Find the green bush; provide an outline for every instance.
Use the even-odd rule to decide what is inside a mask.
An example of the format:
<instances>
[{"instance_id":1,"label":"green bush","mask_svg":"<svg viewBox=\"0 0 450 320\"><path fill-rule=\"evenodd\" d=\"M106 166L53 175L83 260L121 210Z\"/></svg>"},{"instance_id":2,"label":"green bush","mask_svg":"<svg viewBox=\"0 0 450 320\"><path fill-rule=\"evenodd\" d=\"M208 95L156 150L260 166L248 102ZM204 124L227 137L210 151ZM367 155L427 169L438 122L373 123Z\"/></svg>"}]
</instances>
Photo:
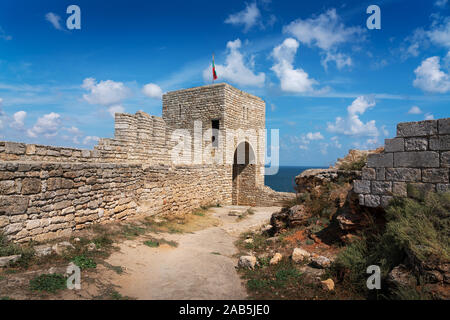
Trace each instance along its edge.
<instances>
[{"instance_id":1,"label":"green bush","mask_svg":"<svg viewBox=\"0 0 450 320\"><path fill-rule=\"evenodd\" d=\"M30 280L30 289L33 291L44 291L54 293L59 290L62 290L66 288L66 280L64 276L60 274L43 274Z\"/></svg>"},{"instance_id":2,"label":"green bush","mask_svg":"<svg viewBox=\"0 0 450 320\"><path fill-rule=\"evenodd\" d=\"M362 239L354 242L341 251L333 265L333 270L338 276L346 278L357 290L366 291L365 282L367 277L366 268L370 265L379 265L382 273L382 280L385 280L389 272L396 266L403 262L407 256L413 256L418 262L448 262L450 258L450 241L449 237L450 223L450 192L445 193L430 193L424 196L422 201L407 198L394 200L386 211L386 226L381 232L367 232ZM413 288L403 288L392 292L391 297L401 299L409 297L426 298L430 296Z\"/></svg>"},{"instance_id":3,"label":"green bush","mask_svg":"<svg viewBox=\"0 0 450 320\"><path fill-rule=\"evenodd\" d=\"M87 269L96 268L97 265L95 261L90 258L89 258L84 255L79 255L81 256L75 256L73 260L74 264L81 268L82 270Z\"/></svg>"}]
</instances>

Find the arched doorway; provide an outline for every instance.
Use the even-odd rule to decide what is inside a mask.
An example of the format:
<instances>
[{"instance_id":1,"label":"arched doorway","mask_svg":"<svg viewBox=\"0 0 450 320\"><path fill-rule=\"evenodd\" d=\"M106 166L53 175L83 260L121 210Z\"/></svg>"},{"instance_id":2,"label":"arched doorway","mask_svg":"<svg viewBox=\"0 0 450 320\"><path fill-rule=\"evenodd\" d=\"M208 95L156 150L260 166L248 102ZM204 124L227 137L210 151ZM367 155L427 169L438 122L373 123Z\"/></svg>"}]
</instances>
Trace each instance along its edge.
<instances>
[{"instance_id":1,"label":"arched doorway","mask_svg":"<svg viewBox=\"0 0 450 320\"><path fill-rule=\"evenodd\" d=\"M234 153L233 171L232 178L232 205L255 205L256 201L255 197L256 183L256 169L255 154L250 144L246 141L240 143L237 147Z\"/></svg>"}]
</instances>

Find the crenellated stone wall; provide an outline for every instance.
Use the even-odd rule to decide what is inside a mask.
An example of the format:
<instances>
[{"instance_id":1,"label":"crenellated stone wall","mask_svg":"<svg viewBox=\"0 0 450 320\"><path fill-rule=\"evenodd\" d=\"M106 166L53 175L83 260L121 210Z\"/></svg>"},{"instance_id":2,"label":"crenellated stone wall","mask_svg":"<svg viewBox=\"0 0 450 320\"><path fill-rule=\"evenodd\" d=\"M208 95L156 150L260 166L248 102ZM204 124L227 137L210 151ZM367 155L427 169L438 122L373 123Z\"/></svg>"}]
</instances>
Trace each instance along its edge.
<instances>
[{"instance_id":1,"label":"crenellated stone wall","mask_svg":"<svg viewBox=\"0 0 450 320\"><path fill-rule=\"evenodd\" d=\"M203 205L229 205L235 202L233 194L238 195L236 204L255 205L278 205L286 199L293 199L296 194L278 193L264 186L263 164L259 163L243 165L239 183L233 183L235 164L226 162L218 163L211 160L218 148L202 150L212 142L209 133L213 120L219 120L221 128L228 130L245 129L264 130L265 104L263 100L225 84L218 84L166 93L163 97L163 117L152 116L140 111L135 114L116 114L114 138L102 138L93 150L85 150L0 141L0 229L8 238L18 242L33 240L39 241L68 236L75 230L84 228L92 224L124 219L137 213L152 215L183 215ZM201 121L200 135L205 135L205 139L201 140L201 153L191 144L192 151L185 160L190 160L185 164L179 164L173 161L171 152L178 142L173 134L178 128L194 134L194 121ZM248 143L254 155L264 157L264 141L258 141L252 131L249 135L232 139L225 147L224 158L232 158L238 145L244 141ZM200 162L192 161L200 155ZM220 148L226 139L221 138Z\"/></svg>"},{"instance_id":2,"label":"crenellated stone wall","mask_svg":"<svg viewBox=\"0 0 450 320\"><path fill-rule=\"evenodd\" d=\"M400 123L397 127L397 136L392 139L386 139L384 153L369 155L367 165L363 168L362 179L354 181L354 191L359 194L360 204L369 207L386 207L394 196L407 197L412 189L407 187L410 185L417 190L424 192L430 191L443 192L450 189L450 117L445 119L422 121L418 122Z\"/></svg>"}]
</instances>

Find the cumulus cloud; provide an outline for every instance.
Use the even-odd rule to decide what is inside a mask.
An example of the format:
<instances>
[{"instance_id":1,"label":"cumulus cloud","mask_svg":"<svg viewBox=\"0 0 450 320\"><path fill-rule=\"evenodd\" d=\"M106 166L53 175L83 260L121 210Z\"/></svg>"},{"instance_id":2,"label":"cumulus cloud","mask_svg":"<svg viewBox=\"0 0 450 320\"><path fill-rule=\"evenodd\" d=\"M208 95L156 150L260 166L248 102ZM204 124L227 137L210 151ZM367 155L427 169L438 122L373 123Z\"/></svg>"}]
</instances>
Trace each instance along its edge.
<instances>
[{"instance_id":1,"label":"cumulus cloud","mask_svg":"<svg viewBox=\"0 0 450 320\"><path fill-rule=\"evenodd\" d=\"M272 53L275 63L271 69L272 69L280 80L282 91L302 93L313 91L313 86L319 83L310 77L302 68L294 69L293 64L295 55L299 46L299 42L292 38L288 38L280 45L274 48Z\"/></svg>"},{"instance_id":2,"label":"cumulus cloud","mask_svg":"<svg viewBox=\"0 0 450 320\"><path fill-rule=\"evenodd\" d=\"M261 25L261 14L255 2L251 4L246 4L246 8L239 12L230 15L225 21L225 23L230 24L237 26L244 26L243 32L247 32L253 27L257 25Z\"/></svg>"},{"instance_id":3,"label":"cumulus cloud","mask_svg":"<svg viewBox=\"0 0 450 320\"><path fill-rule=\"evenodd\" d=\"M414 86L424 91L434 93L445 93L450 91L450 80L449 75L445 72L441 70L440 57L434 56L422 61L421 65L414 70L416 78L413 82Z\"/></svg>"},{"instance_id":4,"label":"cumulus cloud","mask_svg":"<svg viewBox=\"0 0 450 320\"><path fill-rule=\"evenodd\" d=\"M227 43L228 54L227 55L225 65L216 64L215 66L219 79L228 80L239 85L248 86L255 86L260 87L264 85L265 81L265 74L261 72L257 74L249 68L255 67L251 59L248 63L245 63L243 54L239 50L242 45L240 38ZM204 80L210 82L212 79L211 69L211 65L203 71L203 76Z\"/></svg>"},{"instance_id":5,"label":"cumulus cloud","mask_svg":"<svg viewBox=\"0 0 450 320\"><path fill-rule=\"evenodd\" d=\"M27 130L27 133L29 137L35 138L39 136L43 136L47 138L55 136L58 132L60 128L61 124L61 118L59 114L52 112L46 115L39 117L35 124L31 129Z\"/></svg>"},{"instance_id":6,"label":"cumulus cloud","mask_svg":"<svg viewBox=\"0 0 450 320\"><path fill-rule=\"evenodd\" d=\"M342 144L340 142L338 137L337 136L333 136L331 139L331 141L335 147L339 149L342 148Z\"/></svg>"},{"instance_id":7,"label":"cumulus cloud","mask_svg":"<svg viewBox=\"0 0 450 320\"><path fill-rule=\"evenodd\" d=\"M309 132L306 134L304 134L299 137L297 136L292 136L290 139L292 144L297 144L300 149L304 150L308 150L311 141L323 140L324 139L323 135L319 132Z\"/></svg>"},{"instance_id":8,"label":"cumulus cloud","mask_svg":"<svg viewBox=\"0 0 450 320\"><path fill-rule=\"evenodd\" d=\"M375 120L371 120L365 123L359 119L359 115L363 114L370 108L375 107L375 102L374 100L364 96L360 96L353 101L351 105L347 109L347 116L343 118L344 117L337 117L334 123L328 123L327 130L330 132L351 136L360 137L364 136L373 137L379 137L379 130L377 129Z\"/></svg>"},{"instance_id":9,"label":"cumulus cloud","mask_svg":"<svg viewBox=\"0 0 450 320\"><path fill-rule=\"evenodd\" d=\"M26 119L27 113L24 111L19 111L13 114L13 121L10 125L11 128L19 129L23 129L24 125L25 117Z\"/></svg>"},{"instance_id":10,"label":"cumulus cloud","mask_svg":"<svg viewBox=\"0 0 450 320\"><path fill-rule=\"evenodd\" d=\"M331 9L313 18L303 19L298 19L285 26L283 31L292 35L297 38L300 42L311 47L319 47L322 51L322 65L327 68L328 63L334 61L338 69L352 65L352 59L348 56L337 52L337 48L341 45L359 40L363 38L364 30L360 27L349 27L345 26L335 9Z\"/></svg>"},{"instance_id":11,"label":"cumulus cloud","mask_svg":"<svg viewBox=\"0 0 450 320\"><path fill-rule=\"evenodd\" d=\"M52 24L54 28L58 30L62 30L61 24L60 23L61 17L51 12L50 12L45 15L45 19Z\"/></svg>"},{"instance_id":12,"label":"cumulus cloud","mask_svg":"<svg viewBox=\"0 0 450 320\"><path fill-rule=\"evenodd\" d=\"M142 90L143 94L147 96L148 97L156 99L161 99L163 94L162 90L158 85L153 83L145 84Z\"/></svg>"},{"instance_id":13,"label":"cumulus cloud","mask_svg":"<svg viewBox=\"0 0 450 320\"><path fill-rule=\"evenodd\" d=\"M409 109L408 114L421 114L422 112L422 110L417 106L413 106Z\"/></svg>"},{"instance_id":14,"label":"cumulus cloud","mask_svg":"<svg viewBox=\"0 0 450 320\"><path fill-rule=\"evenodd\" d=\"M105 106L113 105L120 103L124 99L128 97L130 93L129 89L121 82L117 82L110 80L102 81L98 82L93 78L87 78L83 81L82 88L90 91L89 94L84 94L83 97L85 100L91 104L97 104Z\"/></svg>"}]
</instances>

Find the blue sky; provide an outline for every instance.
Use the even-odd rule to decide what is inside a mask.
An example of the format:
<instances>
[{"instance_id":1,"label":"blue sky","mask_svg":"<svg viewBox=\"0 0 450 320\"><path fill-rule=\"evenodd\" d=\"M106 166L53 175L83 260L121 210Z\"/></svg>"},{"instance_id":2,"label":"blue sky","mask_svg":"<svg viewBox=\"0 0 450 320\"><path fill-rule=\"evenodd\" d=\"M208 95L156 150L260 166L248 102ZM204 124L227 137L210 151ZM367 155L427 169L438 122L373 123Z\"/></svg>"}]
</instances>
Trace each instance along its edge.
<instances>
[{"instance_id":1,"label":"blue sky","mask_svg":"<svg viewBox=\"0 0 450 320\"><path fill-rule=\"evenodd\" d=\"M266 127L280 130L280 161L282 165L329 165L353 148L374 148L383 144L384 139L395 136L396 123L450 117L450 0L418 1L404 0L378 1L221 1L82 1L37 1L5 0L0 3L0 140L91 148L99 137L113 137L113 112L134 112L142 110L154 115L161 115L161 94L168 91L211 83L211 55L214 51L219 79L263 98L266 102ZM81 30L70 30L66 28L67 6L77 4L81 10ZM381 30L368 30L366 8L374 3L381 8Z\"/></svg>"}]
</instances>

